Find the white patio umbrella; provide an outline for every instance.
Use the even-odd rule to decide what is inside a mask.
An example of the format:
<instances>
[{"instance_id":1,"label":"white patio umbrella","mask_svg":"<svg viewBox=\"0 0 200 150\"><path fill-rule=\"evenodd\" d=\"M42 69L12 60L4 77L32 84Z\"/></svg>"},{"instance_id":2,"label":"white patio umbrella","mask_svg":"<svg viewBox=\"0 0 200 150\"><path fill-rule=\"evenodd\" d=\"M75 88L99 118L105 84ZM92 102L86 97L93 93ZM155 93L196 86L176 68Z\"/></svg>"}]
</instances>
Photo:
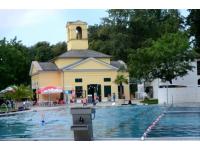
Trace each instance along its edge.
<instances>
[{"instance_id":1,"label":"white patio umbrella","mask_svg":"<svg viewBox=\"0 0 200 150\"><path fill-rule=\"evenodd\" d=\"M11 86L6 88L5 89L0 91L0 94L4 94L8 92L13 92L14 90L14 85L12 88Z\"/></svg>"}]
</instances>

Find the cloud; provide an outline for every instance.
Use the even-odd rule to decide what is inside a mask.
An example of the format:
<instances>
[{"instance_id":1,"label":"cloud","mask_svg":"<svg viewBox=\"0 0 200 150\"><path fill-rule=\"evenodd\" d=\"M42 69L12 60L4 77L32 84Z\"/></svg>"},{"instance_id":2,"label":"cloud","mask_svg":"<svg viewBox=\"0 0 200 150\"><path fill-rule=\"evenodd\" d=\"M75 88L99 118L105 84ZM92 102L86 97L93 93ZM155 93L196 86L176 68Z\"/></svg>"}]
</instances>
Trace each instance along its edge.
<instances>
[{"instance_id":1,"label":"cloud","mask_svg":"<svg viewBox=\"0 0 200 150\"><path fill-rule=\"evenodd\" d=\"M1 22L0 24L0 28L14 28L23 27L21 28L28 26L35 25L40 23L43 22L54 14L57 13L56 10L0 10L0 18Z\"/></svg>"}]
</instances>

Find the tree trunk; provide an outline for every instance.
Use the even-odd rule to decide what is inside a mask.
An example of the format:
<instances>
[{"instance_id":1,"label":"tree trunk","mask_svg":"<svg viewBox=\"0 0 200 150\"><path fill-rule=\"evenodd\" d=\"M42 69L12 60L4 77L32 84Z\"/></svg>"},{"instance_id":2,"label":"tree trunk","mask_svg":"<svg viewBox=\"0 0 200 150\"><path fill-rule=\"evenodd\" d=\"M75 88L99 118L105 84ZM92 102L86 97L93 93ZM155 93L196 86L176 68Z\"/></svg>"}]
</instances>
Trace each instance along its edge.
<instances>
[{"instance_id":1,"label":"tree trunk","mask_svg":"<svg viewBox=\"0 0 200 150\"><path fill-rule=\"evenodd\" d=\"M120 84L120 99L122 99L122 95L123 93L122 94L123 90L122 91L123 86L121 82Z\"/></svg>"}]
</instances>

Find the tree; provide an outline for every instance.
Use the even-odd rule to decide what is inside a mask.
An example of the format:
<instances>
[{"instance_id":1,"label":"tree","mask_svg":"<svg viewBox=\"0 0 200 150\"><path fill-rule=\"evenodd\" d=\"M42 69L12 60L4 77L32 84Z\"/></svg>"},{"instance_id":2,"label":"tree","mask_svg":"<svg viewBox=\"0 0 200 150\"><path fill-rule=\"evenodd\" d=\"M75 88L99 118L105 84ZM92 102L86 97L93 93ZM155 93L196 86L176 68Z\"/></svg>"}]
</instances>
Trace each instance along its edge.
<instances>
[{"instance_id":1,"label":"tree","mask_svg":"<svg viewBox=\"0 0 200 150\"><path fill-rule=\"evenodd\" d=\"M118 85L120 86L120 91L119 98L124 98L122 97L123 95L123 83L126 84L128 84L128 79L123 75L117 75L117 76L114 82Z\"/></svg>"},{"instance_id":2,"label":"tree","mask_svg":"<svg viewBox=\"0 0 200 150\"><path fill-rule=\"evenodd\" d=\"M145 48L137 49L137 52L129 56L130 60L130 64L129 66L130 72L132 76L138 79L143 79L146 81L150 81L157 78L162 79L162 81L168 81L172 84L172 80L180 76L181 77L187 74L188 71L193 69L193 66L191 64L194 58L194 53L190 48L189 38L187 34L184 32L178 31L180 32L175 33L171 33L163 35L162 37L155 41L152 41L152 45L149 47Z\"/></svg>"},{"instance_id":3,"label":"tree","mask_svg":"<svg viewBox=\"0 0 200 150\"><path fill-rule=\"evenodd\" d=\"M28 48L21 43L21 41L17 41L17 40L16 36L15 38L8 41L4 38L1 40L0 41L0 81L1 79L0 89L3 89L10 85L15 84L19 84L23 83L26 84L30 83L30 79L28 75L31 61L29 57Z\"/></svg>"},{"instance_id":4,"label":"tree","mask_svg":"<svg viewBox=\"0 0 200 150\"><path fill-rule=\"evenodd\" d=\"M27 85L30 84L30 79L29 74L30 66L32 61L37 60L41 62L49 61L50 60L64 52L66 52L67 48L66 42L60 42L54 45L51 45L47 42L39 42L34 45L34 46L30 47L26 47L26 46L22 44L22 42L17 40L17 37L14 38L9 41L5 38L1 39L0 42L0 79L1 83L0 85L0 89L3 89L10 85L14 85L14 84L18 85L23 84Z\"/></svg>"},{"instance_id":5,"label":"tree","mask_svg":"<svg viewBox=\"0 0 200 150\"><path fill-rule=\"evenodd\" d=\"M67 51L67 43L65 42L60 42L56 44L51 46L52 51L53 53L53 57L55 57Z\"/></svg>"},{"instance_id":6,"label":"tree","mask_svg":"<svg viewBox=\"0 0 200 150\"><path fill-rule=\"evenodd\" d=\"M200 55L200 10L198 9L193 9L188 11L190 12L190 13L187 18L187 25L189 25L189 27L190 35L194 37L193 43L194 45L195 51L199 53Z\"/></svg>"},{"instance_id":7,"label":"tree","mask_svg":"<svg viewBox=\"0 0 200 150\"><path fill-rule=\"evenodd\" d=\"M151 41L160 38L163 34L170 33L175 33L179 30L183 28L183 18L180 14L178 10L145 10L117 9L117 10L113 9L108 11L108 17L103 18L100 25L89 26L89 46L90 48L113 56L113 59L120 59L127 63L129 53L134 53L138 48L142 48L150 46Z\"/></svg>"},{"instance_id":8,"label":"tree","mask_svg":"<svg viewBox=\"0 0 200 150\"><path fill-rule=\"evenodd\" d=\"M50 43L43 41L44 42L39 42L35 44L35 45L30 48L32 53L34 54L32 56L34 57L31 59L39 61L44 62L48 61L54 57L53 52L51 48Z\"/></svg>"},{"instance_id":9,"label":"tree","mask_svg":"<svg viewBox=\"0 0 200 150\"><path fill-rule=\"evenodd\" d=\"M13 99L16 101L21 101L26 98L29 99L30 99L34 96L33 95L31 88L28 86L26 86L22 84L18 86L13 86L14 91L12 92L7 93L6 92L5 97Z\"/></svg>"}]
</instances>

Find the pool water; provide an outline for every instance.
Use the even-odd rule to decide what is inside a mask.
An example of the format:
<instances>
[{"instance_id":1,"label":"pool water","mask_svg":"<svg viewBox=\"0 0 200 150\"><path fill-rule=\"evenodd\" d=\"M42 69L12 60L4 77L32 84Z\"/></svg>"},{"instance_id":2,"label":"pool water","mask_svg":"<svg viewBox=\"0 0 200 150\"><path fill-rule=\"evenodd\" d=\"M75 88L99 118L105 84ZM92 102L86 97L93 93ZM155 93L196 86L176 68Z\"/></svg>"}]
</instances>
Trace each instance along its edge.
<instances>
[{"instance_id":1,"label":"pool water","mask_svg":"<svg viewBox=\"0 0 200 150\"><path fill-rule=\"evenodd\" d=\"M52 140L61 139L66 140L73 139L73 133L70 129L72 123L72 119L69 107L64 107L60 108L46 111L30 112L25 113L7 117L0 117L0 140L13 140L17 139L18 140L26 138L30 140L35 139L41 140L44 139L48 139ZM151 123L161 114L167 109L161 106L155 105L150 106L130 106L108 107L102 107L96 108L96 115L93 121L93 133L95 139L116 138L140 138ZM196 112L184 113L179 113L182 111L188 109L184 108L181 109L177 108L168 109L170 112L166 113L147 136L147 138L156 137L200 137L200 113ZM41 123L42 113L45 117L45 123L43 124ZM191 109L196 111L200 109Z\"/></svg>"},{"instance_id":2,"label":"pool water","mask_svg":"<svg viewBox=\"0 0 200 150\"><path fill-rule=\"evenodd\" d=\"M169 109L169 110L160 121L152 130L149 134L148 137L195 137L200 137L200 108L196 107L173 107Z\"/></svg>"},{"instance_id":3,"label":"pool water","mask_svg":"<svg viewBox=\"0 0 200 150\"><path fill-rule=\"evenodd\" d=\"M47 111L39 112L30 112L7 117L0 117L0 139L17 139L21 138L36 139L73 139L73 133L70 129L72 123L72 119L69 107L61 108ZM112 107L96 108L96 116L93 122L93 130L94 138L98 139L99 138L140 138L144 131L153 120L163 111L164 107L152 106L121 106L119 107ZM45 122L43 125L41 122L41 113L45 114Z\"/></svg>"}]
</instances>

